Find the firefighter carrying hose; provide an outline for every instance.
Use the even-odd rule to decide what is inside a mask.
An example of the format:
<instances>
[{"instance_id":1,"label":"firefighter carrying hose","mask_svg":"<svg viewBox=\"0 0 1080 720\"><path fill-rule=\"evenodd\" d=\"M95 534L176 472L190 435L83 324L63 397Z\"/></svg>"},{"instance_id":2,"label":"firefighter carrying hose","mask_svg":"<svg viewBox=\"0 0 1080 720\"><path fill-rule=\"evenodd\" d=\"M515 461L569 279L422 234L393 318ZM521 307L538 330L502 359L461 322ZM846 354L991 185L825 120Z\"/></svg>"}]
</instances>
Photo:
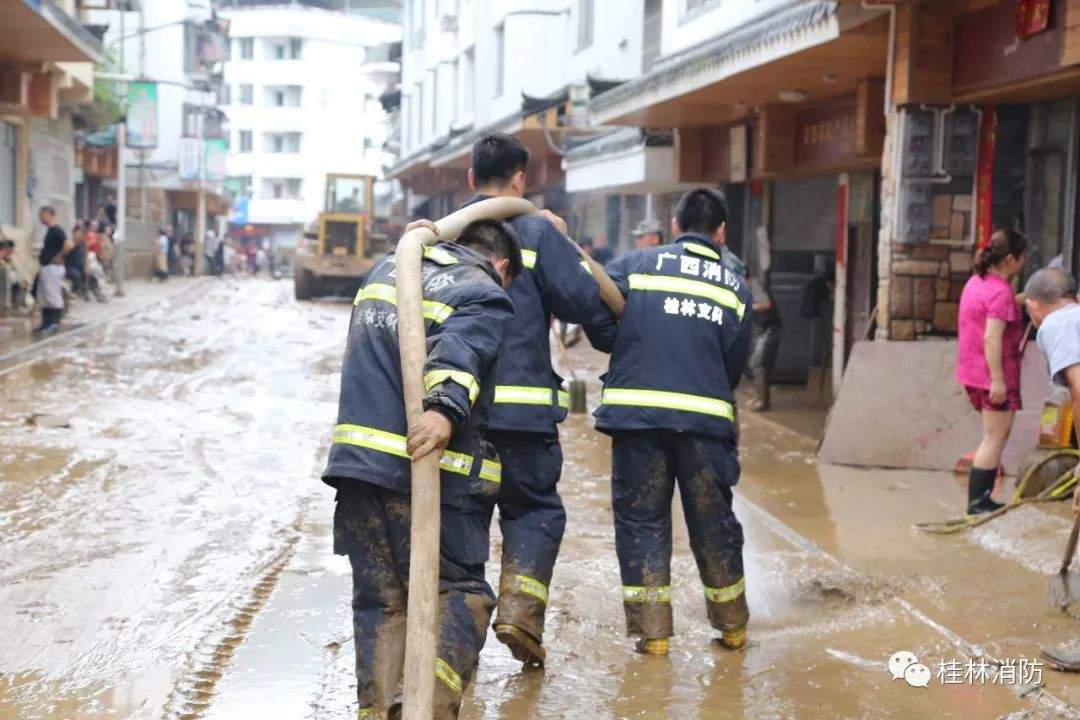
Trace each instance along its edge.
<instances>
[{"instance_id":1,"label":"firefighter carrying hose","mask_svg":"<svg viewBox=\"0 0 1080 720\"><path fill-rule=\"evenodd\" d=\"M612 491L617 551L623 584L622 592L628 635L636 637L639 652L666 655L673 626L671 602L672 496L678 482L692 549L702 580L709 622L723 634L719 642L733 650L745 644L748 613L744 589L741 525L732 511L732 489L739 479L733 393L745 368L750 338L750 293L745 281L721 263L727 213L725 198L713 189L697 189L681 197L673 224L675 243L627 254L613 261L606 269L628 299L623 318L585 328L596 346L612 353L597 414L597 429L612 436Z\"/></svg>"},{"instance_id":2,"label":"firefighter carrying hose","mask_svg":"<svg viewBox=\"0 0 1080 720\"><path fill-rule=\"evenodd\" d=\"M548 211L520 216L509 220L521 242L524 271L507 289L515 308L515 320L507 331L504 347L496 363L496 387L487 436L496 448L503 464L503 479L497 499L503 543L498 605L494 627L497 638L508 646L515 658L526 665L542 665L546 654L542 644L550 582L565 527L565 511L557 489L563 461L557 426L567 415L569 399L551 365L549 330L551 316L576 324L600 321L607 313L600 298L598 284L581 265L578 253L565 236L566 224ZM493 196L523 197L529 152L517 139L505 134L490 134L475 143L468 179L475 196L466 205Z\"/></svg>"},{"instance_id":3,"label":"firefighter carrying hose","mask_svg":"<svg viewBox=\"0 0 1080 720\"><path fill-rule=\"evenodd\" d=\"M424 370L424 414L412 427L406 428L397 324L394 256L389 256L373 268L354 302L342 372L338 419L323 480L337 489L334 519L334 553L349 555L353 576L353 609L359 718L382 718L399 705L404 656L410 535L410 461L435 451L441 454L441 509L440 610L435 708L438 719L456 718L463 690L473 676L495 598L485 579L491 513L502 467L482 436L494 388L492 368L514 310L504 289L521 270L520 248L511 228L500 222L484 220L469 224L455 243L440 242L424 249L421 276L428 355Z\"/></svg>"}]
</instances>

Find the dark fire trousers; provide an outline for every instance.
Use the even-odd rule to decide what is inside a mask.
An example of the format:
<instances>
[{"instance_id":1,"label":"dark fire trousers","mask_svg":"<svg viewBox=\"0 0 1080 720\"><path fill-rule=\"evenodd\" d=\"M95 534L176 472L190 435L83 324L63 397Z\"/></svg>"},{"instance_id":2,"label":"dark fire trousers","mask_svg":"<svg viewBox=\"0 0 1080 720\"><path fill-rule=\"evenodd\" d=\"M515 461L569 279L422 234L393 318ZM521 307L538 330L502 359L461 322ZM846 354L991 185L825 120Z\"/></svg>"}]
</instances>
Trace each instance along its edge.
<instances>
[{"instance_id":1,"label":"dark fire trousers","mask_svg":"<svg viewBox=\"0 0 1080 720\"><path fill-rule=\"evenodd\" d=\"M565 528L565 510L557 490L563 459L558 436L540 433L489 431L486 437L497 449L502 465L502 480L497 500L503 542L500 583L496 624L511 624L529 633L538 641L542 641L549 586Z\"/></svg>"},{"instance_id":2,"label":"dark fire trousers","mask_svg":"<svg viewBox=\"0 0 1080 720\"><path fill-rule=\"evenodd\" d=\"M334 520L334 552L350 558L353 575L353 608L359 717L382 718L387 708L400 698L405 644L407 585L409 566L410 496L356 480L341 480L339 485ZM463 690L473 678L494 605L494 596L484 577L484 566L488 552L490 512L471 512L443 504L441 515L440 609L440 635L437 647L435 713L437 720L449 720L457 717Z\"/></svg>"},{"instance_id":3,"label":"dark fire trousers","mask_svg":"<svg viewBox=\"0 0 1080 720\"><path fill-rule=\"evenodd\" d=\"M620 563L628 635L649 638L666 638L673 635L670 564L672 549L672 496L677 479L692 549L704 588L708 616L713 627L720 630L744 627L750 617L745 599L742 556L743 530L732 510L732 488L738 481L740 469L733 441L665 430L614 432L612 491L617 555Z\"/></svg>"}]
</instances>

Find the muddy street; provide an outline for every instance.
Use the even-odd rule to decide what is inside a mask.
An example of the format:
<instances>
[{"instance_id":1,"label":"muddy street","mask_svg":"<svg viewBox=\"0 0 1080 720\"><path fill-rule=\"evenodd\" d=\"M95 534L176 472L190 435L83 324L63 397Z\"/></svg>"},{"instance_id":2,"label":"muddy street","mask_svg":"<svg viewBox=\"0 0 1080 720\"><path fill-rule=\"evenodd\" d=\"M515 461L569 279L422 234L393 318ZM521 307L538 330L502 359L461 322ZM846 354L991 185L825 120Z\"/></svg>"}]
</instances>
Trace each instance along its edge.
<instances>
[{"instance_id":1,"label":"muddy street","mask_svg":"<svg viewBox=\"0 0 1080 720\"><path fill-rule=\"evenodd\" d=\"M346 302L295 303L287 282L209 281L136 313L57 342L0 369L0 609L0 718L305 718L341 720L356 716L347 560L331 554L332 491L318 481L335 415L339 369L349 309ZM1035 661L1041 646L1080 637L1080 620L1043 607L1046 579L1058 563L1069 520L1065 506L1025 507L972 532L948 537L917 535L911 523L953 515L965 497L961 482L946 474L819 467L814 459L817 440L799 431L817 423L813 416L780 410L777 420L742 412L743 472L734 507L746 530L747 595L751 613L749 645L739 653L714 645L683 521L677 518L673 581L676 633L669 658L638 656L625 636L610 506L610 441L593 430L590 416L574 415L561 427L566 462L560 486L568 512L567 531L551 588L547 668L525 673L491 633L461 716L471 720L558 718L1080 718L1080 677L1041 668L1040 677L1006 684L1000 677L944 682L938 669L972 661ZM911 651L934 675L926 688L893 679L886 662L900 650ZM604 357L576 347L570 357L596 404ZM498 563L489 563L489 580L496 585ZM494 525L492 557L497 557L499 533Z\"/></svg>"}]
</instances>

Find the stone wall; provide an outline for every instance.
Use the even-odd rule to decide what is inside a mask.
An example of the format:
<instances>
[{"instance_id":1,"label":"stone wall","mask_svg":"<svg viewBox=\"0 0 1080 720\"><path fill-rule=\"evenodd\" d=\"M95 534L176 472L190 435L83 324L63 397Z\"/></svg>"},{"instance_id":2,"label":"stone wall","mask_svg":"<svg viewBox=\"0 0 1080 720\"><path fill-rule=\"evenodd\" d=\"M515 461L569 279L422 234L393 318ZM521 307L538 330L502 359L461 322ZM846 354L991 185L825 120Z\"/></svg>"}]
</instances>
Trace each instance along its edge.
<instances>
[{"instance_id":1,"label":"stone wall","mask_svg":"<svg viewBox=\"0 0 1080 720\"><path fill-rule=\"evenodd\" d=\"M940 194L934 197L931 237L926 244L892 243L891 279L888 296L889 314L889 338L895 340L913 340L928 334L951 335L956 333L959 296L972 271L972 245L969 241L972 203L970 194Z\"/></svg>"}]
</instances>

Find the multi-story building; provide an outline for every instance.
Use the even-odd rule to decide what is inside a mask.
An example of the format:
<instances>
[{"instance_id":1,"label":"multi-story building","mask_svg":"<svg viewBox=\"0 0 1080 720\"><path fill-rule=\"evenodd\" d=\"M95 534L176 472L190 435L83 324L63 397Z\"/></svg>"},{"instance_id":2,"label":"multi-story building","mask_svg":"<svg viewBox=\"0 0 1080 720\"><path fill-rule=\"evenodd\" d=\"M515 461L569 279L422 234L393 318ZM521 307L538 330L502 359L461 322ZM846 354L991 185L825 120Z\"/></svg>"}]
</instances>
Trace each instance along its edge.
<instances>
[{"instance_id":1,"label":"multi-story building","mask_svg":"<svg viewBox=\"0 0 1080 720\"><path fill-rule=\"evenodd\" d=\"M76 164L73 119L76 107L93 100L93 64L103 59L101 40L80 24L75 0L36 3L19 0L1 0L0 21L8 40L0 45L0 232L17 242L19 254L31 258L33 241L41 235L35 212L42 204L55 207L60 222L69 226L75 215Z\"/></svg>"},{"instance_id":2,"label":"multi-story building","mask_svg":"<svg viewBox=\"0 0 1080 720\"><path fill-rule=\"evenodd\" d=\"M521 139L533 155L527 179L530 200L566 215L574 235L618 234L621 207L616 196L613 204L606 194L567 196L562 160L573 139L589 133L585 103L592 91L607 86L608 79L625 80L639 75L643 65L644 11L642 4L611 0L539 0L509 3L486 0L408 0L405 4L399 133L401 159L392 172L409 190L412 214L437 217L451 210L469 195L465 179L472 143L486 132L507 132Z\"/></svg>"},{"instance_id":3,"label":"multi-story building","mask_svg":"<svg viewBox=\"0 0 1080 720\"><path fill-rule=\"evenodd\" d=\"M370 174L380 177L393 158L384 149L390 126L379 97L397 77L398 67L386 51L386 46L401 41L401 26L381 18L393 10L393 3L341 3L329 10L325 2L272 3L237 0L221 8L221 15L230 21L231 51L225 70L226 110L230 119L231 135L228 163L229 186L237 195L231 233L272 239L278 246L293 246L322 208L327 173Z\"/></svg>"},{"instance_id":4,"label":"multi-story building","mask_svg":"<svg viewBox=\"0 0 1080 720\"><path fill-rule=\"evenodd\" d=\"M212 228L227 209L222 177L214 177L206 162L203 142L225 139L226 119L218 106L228 27L218 21L209 4L192 4L185 0L115 1L107 3L93 2L94 7L109 5L108 9L87 11L88 20L107 28L104 37L106 59L101 68L102 77L115 84L118 94L123 95L126 80L153 83L156 108L150 126L155 130L142 146L125 152L127 201L130 249L153 238L157 225L172 224L179 234L195 233L197 226L198 195L200 181L205 192L206 226ZM87 198L86 204L95 208L101 198ZM129 148L135 138L129 131Z\"/></svg>"}]
</instances>

